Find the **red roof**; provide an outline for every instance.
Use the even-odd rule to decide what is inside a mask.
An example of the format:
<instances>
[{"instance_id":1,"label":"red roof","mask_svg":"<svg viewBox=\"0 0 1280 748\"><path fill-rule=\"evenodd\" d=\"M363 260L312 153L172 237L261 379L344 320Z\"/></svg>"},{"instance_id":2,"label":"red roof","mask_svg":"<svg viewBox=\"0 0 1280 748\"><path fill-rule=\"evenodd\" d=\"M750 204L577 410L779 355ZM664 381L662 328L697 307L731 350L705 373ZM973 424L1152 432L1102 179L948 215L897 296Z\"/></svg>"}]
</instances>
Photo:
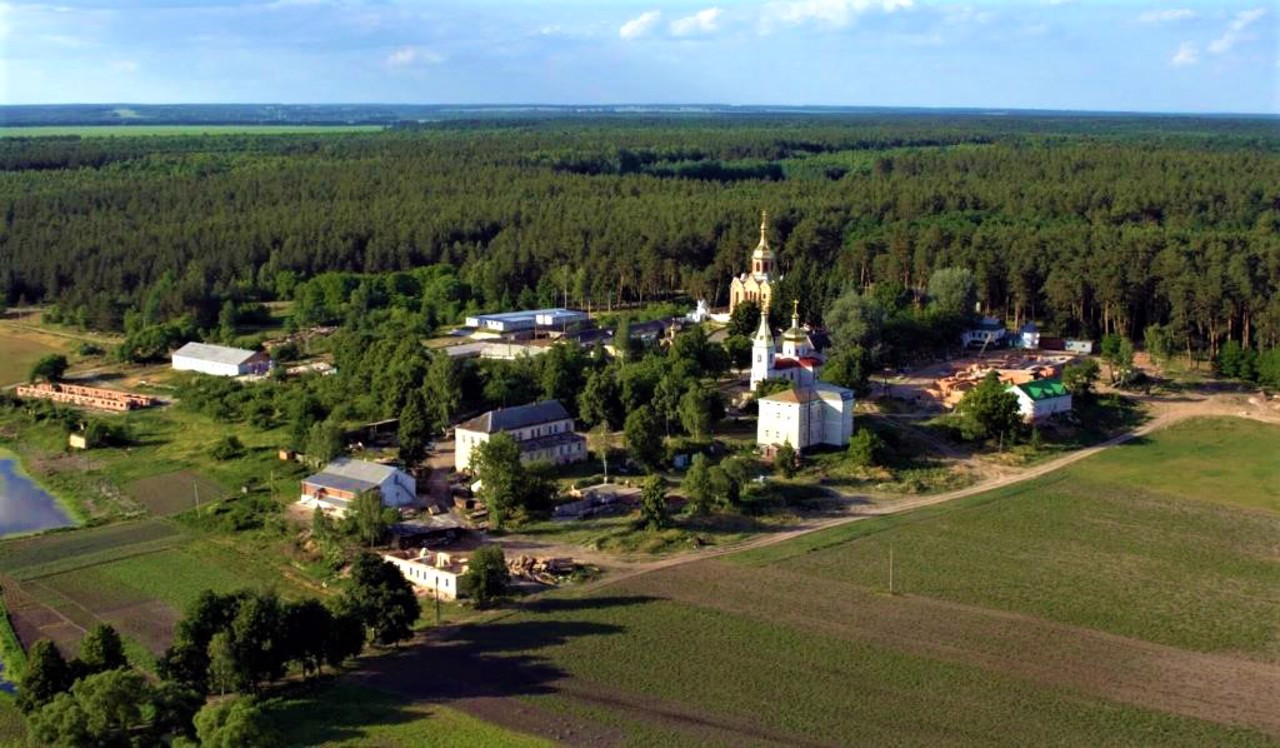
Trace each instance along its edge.
<instances>
[{"instance_id":1,"label":"red roof","mask_svg":"<svg viewBox=\"0 0 1280 748\"><path fill-rule=\"evenodd\" d=\"M779 358L775 360L774 367L775 370L781 370L799 367L807 369L813 369L822 363L821 359L809 356L797 358Z\"/></svg>"}]
</instances>

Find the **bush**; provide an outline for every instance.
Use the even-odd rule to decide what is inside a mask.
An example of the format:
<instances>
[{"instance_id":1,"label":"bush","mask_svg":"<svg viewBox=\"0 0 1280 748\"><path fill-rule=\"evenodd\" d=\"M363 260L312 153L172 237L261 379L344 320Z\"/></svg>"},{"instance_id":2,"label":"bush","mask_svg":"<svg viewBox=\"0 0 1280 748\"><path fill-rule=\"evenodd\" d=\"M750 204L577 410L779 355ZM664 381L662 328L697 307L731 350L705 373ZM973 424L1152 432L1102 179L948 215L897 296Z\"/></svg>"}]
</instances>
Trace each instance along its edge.
<instances>
[{"instance_id":1,"label":"bush","mask_svg":"<svg viewBox=\"0 0 1280 748\"><path fill-rule=\"evenodd\" d=\"M886 458L886 444L877 433L864 427L857 431L851 439L848 446L848 453L850 461L861 467L872 467L884 465Z\"/></svg>"},{"instance_id":2,"label":"bush","mask_svg":"<svg viewBox=\"0 0 1280 748\"><path fill-rule=\"evenodd\" d=\"M210 452L215 459L224 461L241 457L245 452L245 448L242 442L234 435L229 435L221 439Z\"/></svg>"}]
</instances>

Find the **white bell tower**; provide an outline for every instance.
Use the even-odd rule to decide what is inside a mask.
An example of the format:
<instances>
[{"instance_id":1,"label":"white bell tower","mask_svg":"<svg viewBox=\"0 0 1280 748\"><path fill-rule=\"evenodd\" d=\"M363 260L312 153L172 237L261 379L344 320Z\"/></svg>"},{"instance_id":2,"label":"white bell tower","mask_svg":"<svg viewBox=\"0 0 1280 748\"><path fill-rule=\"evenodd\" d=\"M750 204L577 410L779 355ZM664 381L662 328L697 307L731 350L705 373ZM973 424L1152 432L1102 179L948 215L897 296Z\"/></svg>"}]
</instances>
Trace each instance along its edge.
<instances>
[{"instance_id":1,"label":"white bell tower","mask_svg":"<svg viewBox=\"0 0 1280 748\"><path fill-rule=\"evenodd\" d=\"M768 324L768 308L765 304L761 309L760 325L753 339L752 365L750 381L750 389L755 390L759 383L764 380L770 378L774 368L775 346L773 337Z\"/></svg>"}]
</instances>

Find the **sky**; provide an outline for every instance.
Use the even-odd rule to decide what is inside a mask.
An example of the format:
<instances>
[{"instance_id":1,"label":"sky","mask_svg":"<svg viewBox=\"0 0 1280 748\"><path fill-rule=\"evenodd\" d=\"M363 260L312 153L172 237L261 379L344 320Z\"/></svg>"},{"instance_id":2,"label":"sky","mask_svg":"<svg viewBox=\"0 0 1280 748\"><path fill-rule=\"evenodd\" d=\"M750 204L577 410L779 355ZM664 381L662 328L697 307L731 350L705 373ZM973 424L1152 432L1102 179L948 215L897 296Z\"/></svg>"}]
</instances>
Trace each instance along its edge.
<instances>
[{"instance_id":1,"label":"sky","mask_svg":"<svg viewBox=\"0 0 1280 748\"><path fill-rule=\"evenodd\" d=\"M1280 0L1204 2L1091 2L1087 0L955 1L940 0L721 0L715 3L614 0L290 0L50 0L39 2L0 0L0 104L66 103L159 103L684 104L956 107L1184 112L1280 112Z\"/></svg>"}]
</instances>

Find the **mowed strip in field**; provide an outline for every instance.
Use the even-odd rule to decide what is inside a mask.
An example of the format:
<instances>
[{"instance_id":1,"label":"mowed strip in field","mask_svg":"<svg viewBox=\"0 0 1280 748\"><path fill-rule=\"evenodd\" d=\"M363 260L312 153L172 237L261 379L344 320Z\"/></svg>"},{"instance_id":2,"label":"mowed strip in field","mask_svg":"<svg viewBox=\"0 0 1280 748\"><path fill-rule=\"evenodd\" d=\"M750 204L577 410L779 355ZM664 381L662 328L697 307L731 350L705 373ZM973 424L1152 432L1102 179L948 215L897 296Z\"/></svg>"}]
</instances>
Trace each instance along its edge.
<instances>
[{"instance_id":1,"label":"mowed strip in field","mask_svg":"<svg viewBox=\"0 0 1280 748\"><path fill-rule=\"evenodd\" d=\"M1252 485L1256 474L1215 484L1231 501L1145 487L1133 464L1164 475L1198 461L1203 440L1220 450L1280 454L1280 428L1206 419L1090 459L1043 479L910 514L865 520L756 551L668 568L603 587L591 595L556 597L487 625L465 627L456 640L422 652L443 675L429 684L389 665L370 676L372 684L446 701L512 728L547 734L549 724L564 742L639 744L702 742L721 744L1046 744L1274 745L1280 739L1279 570L1276 559L1280 514L1264 509L1266 488ZM897 594L887 595L889 548L893 548Z\"/></svg>"}]
</instances>

